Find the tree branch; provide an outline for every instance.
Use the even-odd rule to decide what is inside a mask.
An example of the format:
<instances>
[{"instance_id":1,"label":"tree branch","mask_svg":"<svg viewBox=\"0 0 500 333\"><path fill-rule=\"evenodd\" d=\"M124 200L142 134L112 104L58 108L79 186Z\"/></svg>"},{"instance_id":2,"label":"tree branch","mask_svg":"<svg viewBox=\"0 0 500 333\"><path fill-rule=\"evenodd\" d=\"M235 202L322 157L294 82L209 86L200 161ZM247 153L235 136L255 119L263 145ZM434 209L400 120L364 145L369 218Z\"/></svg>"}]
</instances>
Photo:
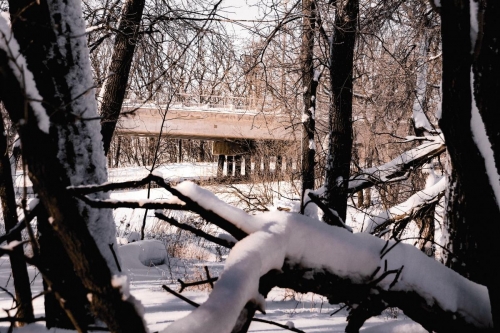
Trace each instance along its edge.
<instances>
[{"instance_id":1,"label":"tree branch","mask_svg":"<svg viewBox=\"0 0 500 333\"><path fill-rule=\"evenodd\" d=\"M434 157L439 155L445 151L446 147L444 142L440 136L435 136L431 137L426 137L432 142L427 142L400 155L391 161L380 166L362 170L357 174L349 178L348 192L354 193L366 188L382 183L391 183L408 177L410 171L422 165Z\"/></svg>"},{"instance_id":2,"label":"tree branch","mask_svg":"<svg viewBox=\"0 0 500 333\"><path fill-rule=\"evenodd\" d=\"M224 239L217 237L213 236L187 224L181 223L176 220L172 218L167 216L159 211L155 211L155 217L179 228L190 232L196 235L221 246L228 248L232 248L234 245L234 243Z\"/></svg>"}]
</instances>

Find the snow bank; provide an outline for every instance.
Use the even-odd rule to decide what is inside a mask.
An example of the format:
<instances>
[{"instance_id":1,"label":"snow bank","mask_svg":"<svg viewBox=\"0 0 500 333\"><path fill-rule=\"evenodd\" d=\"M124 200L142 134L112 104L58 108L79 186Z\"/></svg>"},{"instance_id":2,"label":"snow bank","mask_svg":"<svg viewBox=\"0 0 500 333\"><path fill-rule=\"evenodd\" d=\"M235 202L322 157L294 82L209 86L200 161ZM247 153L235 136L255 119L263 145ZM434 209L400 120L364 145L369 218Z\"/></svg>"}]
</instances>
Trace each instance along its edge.
<instances>
[{"instance_id":1,"label":"snow bank","mask_svg":"<svg viewBox=\"0 0 500 333\"><path fill-rule=\"evenodd\" d=\"M428 331L418 324L413 322L403 321L393 321L384 323L364 329L359 330L362 333L427 333Z\"/></svg>"},{"instance_id":2,"label":"snow bank","mask_svg":"<svg viewBox=\"0 0 500 333\"><path fill-rule=\"evenodd\" d=\"M128 269L142 269L146 267L156 266L164 264L168 260L165 246L161 241L153 240L145 240L131 243L118 247L118 253L120 254L122 265L122 270L125 271Z\"/></svg>"}]
</instances>

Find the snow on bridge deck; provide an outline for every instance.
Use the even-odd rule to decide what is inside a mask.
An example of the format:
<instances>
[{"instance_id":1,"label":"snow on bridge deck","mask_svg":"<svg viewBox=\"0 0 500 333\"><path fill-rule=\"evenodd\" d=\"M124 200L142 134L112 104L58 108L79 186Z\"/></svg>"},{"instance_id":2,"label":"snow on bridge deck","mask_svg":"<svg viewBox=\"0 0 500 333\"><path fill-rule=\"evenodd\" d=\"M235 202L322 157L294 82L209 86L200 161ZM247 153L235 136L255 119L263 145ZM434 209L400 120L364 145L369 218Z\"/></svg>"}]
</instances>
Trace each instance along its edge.
<instances>
[{"instance_id":1,"label":"snow on bridge deck","mask_svg":"<svg viewBox=\"0 0 500 333\"><path fill-rule=\"evenodd\" d=\"M197 103L181 101L172 103L166 112L166 107L159 104L147 104L128 101L122 108L123 115L118 122L117 132L122 135L153 136L161 135L176 138L215 140L234 139L275 140L295 140L289 116L267 111L258 112L257 107L234 102L236 98L229 98L229 104L226 97L225 103ZM245 109L251 107L254 109Z\"/></svg>"}]
</instances>

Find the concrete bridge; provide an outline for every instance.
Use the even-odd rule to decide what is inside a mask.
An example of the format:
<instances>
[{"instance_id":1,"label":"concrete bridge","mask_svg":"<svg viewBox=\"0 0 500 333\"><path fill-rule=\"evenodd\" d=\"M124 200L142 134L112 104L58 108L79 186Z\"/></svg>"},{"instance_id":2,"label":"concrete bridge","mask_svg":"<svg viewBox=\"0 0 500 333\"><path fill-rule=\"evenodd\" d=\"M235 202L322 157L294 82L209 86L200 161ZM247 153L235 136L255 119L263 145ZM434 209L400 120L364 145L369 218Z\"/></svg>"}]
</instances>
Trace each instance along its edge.
<instances>
[{"instance_id":1,"label":"concrete bridge","mask_svg":"<svg viewBox=\"0 0 500 333\"><path fill-rule=\"evenodd\" d=\"M120 119L117 130L118 134L125 135L150 136L156 137L162 135L170 138L216 140L238 139L243 140L295 140L289 116L270 109L264 104L258 105L258 101L235 97L207 96L176 95L166 111L167 105L142 103L139 101L129 100L123 105L122 114L126 115Z\"/></svg>"},{"instance_id":2,"label":"concrete bridge","mask_svg":"<svg viewBox=\"0 0 500 333\"><path fill-rule=\"evenodd\" d=\"M117 135L146 136L153 137L164 136L176 139L188 139L213 140L212 153L219 156L219 171L217 175L221 176L226 161L228 174L238 176L242 174L242 161L244 161L244 174L249 176L250 156L255 154L256 140L265 140L269 143L276 141L280 142L282 147L285 141L294 141L300 137L300 132L295 133L290 116L273 109L270 105L266 105L265 101L238 97L208 96L199 96L184 94L175 95L169 106L161 103L146 103L133 99L126 100L122 110L123 115L118 122ZM272 156L263 156L264 172L269 171L269 161ZM278 151L276 155L277 164L281 165L282 157Z\"/></svg>"}]
</instances>

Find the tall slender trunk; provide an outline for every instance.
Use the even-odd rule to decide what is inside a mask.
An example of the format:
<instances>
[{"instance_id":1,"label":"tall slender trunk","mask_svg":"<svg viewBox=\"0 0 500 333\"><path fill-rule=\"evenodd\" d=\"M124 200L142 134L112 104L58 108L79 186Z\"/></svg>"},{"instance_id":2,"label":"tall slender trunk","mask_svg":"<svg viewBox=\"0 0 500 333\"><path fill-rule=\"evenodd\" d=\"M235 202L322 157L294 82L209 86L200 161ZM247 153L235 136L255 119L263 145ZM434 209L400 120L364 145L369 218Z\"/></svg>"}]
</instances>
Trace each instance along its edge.
<instances>
[{"instance_id":1,"label":"tall slender trunk","mask_svg":"<svg viewBox=\"0 0 500 333\"><path fill-rule=\"evenodd\" d=\"M332 94L332 100L329 113L329 151L326 168L325 187L326 187L325 198L328 206L337 212L340 217L345 221L347 206L347 190L350 168L352 144L352 108L353 86L353 64L355 40L357 28L357 21L359 9L359 0L340 0L336 2L337 8L335 16L334 33L331 49L330 70L330 78ZM325 222L330 223L325 213Z\"/></svg>"},{"instance_id":2,"label":"tall slender trunk","mask_svg":"<svg viewBox=\"0 0 500 333\"><path fill-rule=\"evenodd\" d=\"M15 199L11 166L8 154L7 145L7 140L3 123L3 120L0 114L0 198L6 233L18 223L17 211L17 207ZM17 324L21 326L25 322L30 323L34 318L33 309L31 297L32 297L29 278L26 265L24 258L24 252L22 247L18 247L10 255L10 259L12 270L12 275L14 282L16 300L18 304L17 318L23 318L23 322ZM21 240L21 234L10 240Z\"/></svg>"},{"instance_id":3,"label":"tall slender trunk","mask_svg":"<svg viewBox=\"0 0 500 333\"><path fill-rule=\"evenodd\" d=\"M302 68L303 98L302 133L302 196L301 213L304 213L304 195L306 190L310 189L314 189L315 174L314 170L315 164L314 160L315 156L315 140L314 136L315 128L315 107L316 103L315 98L318 80L314 73L314 64L313 60L314 52L314 38L316 19L316 10L314 0L302 0L303 24L301 58Z\"/></svg>"},{"instance_id":4,"label":"tall slender trunk","mask_svg":"<svg viewBox=\"0 0 500 333\"><path fill-rule=\"evenodd\" d=\"M105 154L107 155L110 148L111 141L113 136L125 96L130 70L137 42L139 30L145 3L145 0L126 0L122 9L118 31L116 35L111 62L104 85L100 110L103 141Z\"/></svg>"}]
</instances>

